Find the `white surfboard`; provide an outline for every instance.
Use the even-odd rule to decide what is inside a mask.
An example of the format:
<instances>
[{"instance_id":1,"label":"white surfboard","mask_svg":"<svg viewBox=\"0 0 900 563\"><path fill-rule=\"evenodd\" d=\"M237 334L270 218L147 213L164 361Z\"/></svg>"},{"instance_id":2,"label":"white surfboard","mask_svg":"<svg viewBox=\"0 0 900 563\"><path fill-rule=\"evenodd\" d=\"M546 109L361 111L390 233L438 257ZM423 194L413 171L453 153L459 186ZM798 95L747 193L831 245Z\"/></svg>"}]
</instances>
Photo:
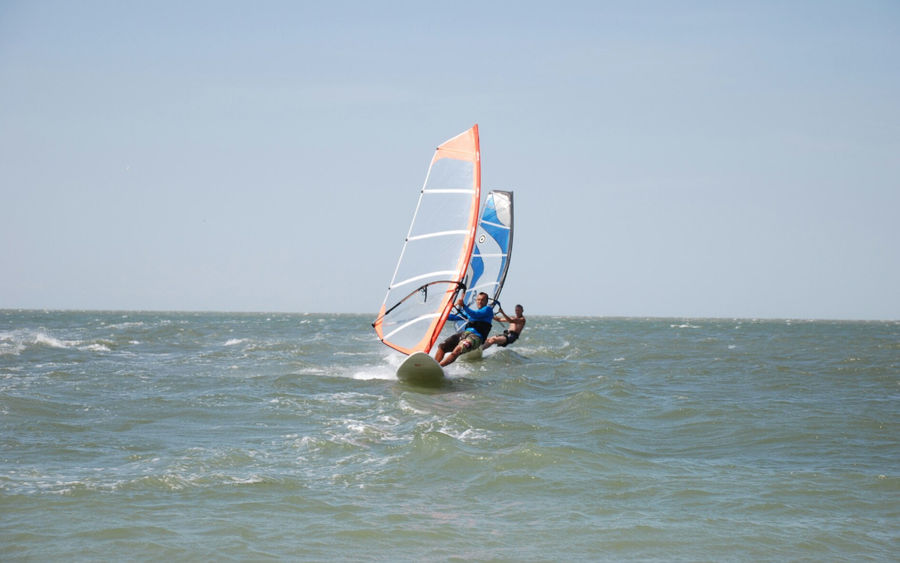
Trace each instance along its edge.
<instances>
[{"instance_id":1,"label":"white surfboard","mask_svg":"<svg viewBox=\"0 0 900 563\"><path fill-rule=\"evenodd\" d=\"M426 353L419 351L409 355L399 367L397 371L397 375L398 379L407 383L426 386L433 386L442 384L444 380L444 374L443 370L436 360Z\"/></svg>"}]
</instances>

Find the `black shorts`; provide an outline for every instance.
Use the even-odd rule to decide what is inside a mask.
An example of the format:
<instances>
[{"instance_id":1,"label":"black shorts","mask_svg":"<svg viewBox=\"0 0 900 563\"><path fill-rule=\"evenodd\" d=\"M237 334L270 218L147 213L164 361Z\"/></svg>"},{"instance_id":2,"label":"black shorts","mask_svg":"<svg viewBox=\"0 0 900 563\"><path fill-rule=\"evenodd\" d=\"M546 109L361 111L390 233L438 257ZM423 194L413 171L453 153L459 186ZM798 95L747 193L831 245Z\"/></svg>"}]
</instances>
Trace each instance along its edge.
<instances>
[{"instance_id":1,"label":"black shorts","mask_svg":"<svg viewBox=\"0 0 900 563\"><path fill-rule=\"evenodd\" d=\"M497 345L501 347L504 347L515 342L518 338L518 333L514 331L504 330L504 335L506 338L506 342L502 343L498 342Z\"/></svg>"}]
</instances>

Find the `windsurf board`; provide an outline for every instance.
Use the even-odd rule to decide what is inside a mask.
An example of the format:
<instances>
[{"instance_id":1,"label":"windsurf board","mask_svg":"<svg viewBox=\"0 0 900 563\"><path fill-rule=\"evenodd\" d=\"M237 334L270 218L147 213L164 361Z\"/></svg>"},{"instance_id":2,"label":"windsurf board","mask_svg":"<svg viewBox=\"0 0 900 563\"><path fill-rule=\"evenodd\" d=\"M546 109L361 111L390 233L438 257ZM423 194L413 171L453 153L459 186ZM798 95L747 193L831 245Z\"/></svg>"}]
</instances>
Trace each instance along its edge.
<instances>
[{"instance_id":1,"label":"windsurf board","mask_svg":"<svg viewBox=\"0 0 900 563\"><path fill-rule=\"evenodd\" d=\"M400 366L397 371L397 375L398 379L406 383L418 385L430 386L439 385L444 381L444 374L443 370L436 360L424 352L418 351L408 356Z\"/></svg>"}]
</instances>

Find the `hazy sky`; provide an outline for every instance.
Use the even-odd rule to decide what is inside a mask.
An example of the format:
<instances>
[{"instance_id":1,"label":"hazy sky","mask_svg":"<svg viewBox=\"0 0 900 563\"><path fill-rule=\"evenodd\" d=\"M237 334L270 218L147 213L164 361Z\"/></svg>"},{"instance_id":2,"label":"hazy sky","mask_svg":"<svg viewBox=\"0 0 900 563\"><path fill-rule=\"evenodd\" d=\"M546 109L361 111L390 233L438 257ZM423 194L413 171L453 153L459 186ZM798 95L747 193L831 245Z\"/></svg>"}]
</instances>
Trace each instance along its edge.
<instances>
[{"instance_id":1,"label":"hazy sky","mask_svg":"<svg viewBox=\"0 0 900 563\"><path fill-rule=\"evenodd\" d=\"M0 308L132 309L372 313L380 309L435 145L479 123L484 187L515 190L517 231L504 302L525 304L526 314L900 319L900 1L685 2L180 2L0 2Z\"/></svg>"}]
</instances>

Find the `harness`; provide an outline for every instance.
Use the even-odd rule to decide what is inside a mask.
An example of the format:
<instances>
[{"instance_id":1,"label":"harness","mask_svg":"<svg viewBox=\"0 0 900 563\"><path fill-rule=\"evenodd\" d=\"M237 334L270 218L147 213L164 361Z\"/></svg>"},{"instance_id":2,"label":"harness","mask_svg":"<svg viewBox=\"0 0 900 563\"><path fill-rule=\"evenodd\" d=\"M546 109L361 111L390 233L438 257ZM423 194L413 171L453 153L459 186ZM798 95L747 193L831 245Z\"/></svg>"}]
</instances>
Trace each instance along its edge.
<instances>
[{"instance_id":1,"label":"harness","mask_svg":"<svg viewBox=\"0 0 900 563\"><path fill-rule=\"evenodd\" d=\"M490 322L482 321L469 321L466 325L466 329L471 328L475 330L481 337L482 341L486 341L488 335L490 331L492 326Z\"/></svg>"}]
</instances>

